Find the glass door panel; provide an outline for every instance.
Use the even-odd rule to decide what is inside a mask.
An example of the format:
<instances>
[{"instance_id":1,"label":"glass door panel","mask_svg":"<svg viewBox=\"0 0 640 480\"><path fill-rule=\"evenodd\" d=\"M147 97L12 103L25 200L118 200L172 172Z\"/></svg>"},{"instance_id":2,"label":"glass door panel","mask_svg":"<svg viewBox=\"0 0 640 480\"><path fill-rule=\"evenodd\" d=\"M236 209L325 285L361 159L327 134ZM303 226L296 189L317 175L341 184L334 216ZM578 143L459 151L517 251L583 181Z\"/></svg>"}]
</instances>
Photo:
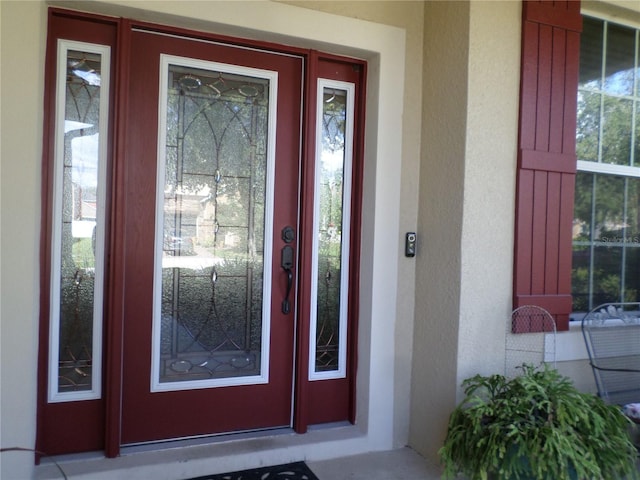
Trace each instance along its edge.
<instances>
[{"instance_id":1,"label":"glass door panel","mask_svg":"<svg viewBox=\"0 0 640 480\"><path fill-rule=\"evenodd\" d=\"M268 378L269 332L270 318L269 304L262 301L270 298L270 281L265 281L264 264L271 265L271 226L273 195L274 158L269 146L274 144L275 96L278 75L273 72L162 55L161 63L162 79L160 101L159 170L157 190L155 306L154 315L154 391L223 386L267 382Z\"/></svg>"}]
</instances>

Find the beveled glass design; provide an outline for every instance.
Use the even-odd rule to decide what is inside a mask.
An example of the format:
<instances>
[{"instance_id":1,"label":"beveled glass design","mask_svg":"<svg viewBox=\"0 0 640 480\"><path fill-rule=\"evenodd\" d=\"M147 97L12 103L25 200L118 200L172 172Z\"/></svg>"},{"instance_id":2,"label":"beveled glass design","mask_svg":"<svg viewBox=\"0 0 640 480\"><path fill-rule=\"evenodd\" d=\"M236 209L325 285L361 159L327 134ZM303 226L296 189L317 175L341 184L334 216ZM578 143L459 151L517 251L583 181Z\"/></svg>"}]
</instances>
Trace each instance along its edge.
<instances>
[{"instance_id":1,"label":"beveled glass design","mask_svg":"<svg viewBox=\"0 0 640 480\"><path fill-rule=\"evenodd\" d=\"M265 256L265 237L270 238L270 197L267 179L271 180L270 127L275 78L266 78L248 69L165 57L166 68L161 74L165 76L162 134L159 193L157 213L156 279L155 346L155 388L159 390L208 387L261 382L268 369L264 368L268 351L268 310L269 296L264 274L266 265L270 265L270 254Z\"/></svg>"},{"instance_id":2,"label":"beveled glass design","mask_svg":"<svg viewBox=\"0 0 640 480\"><path fill-rule=\"evenodd\" d=\"M58 61L54 179L50 342L49 401L53 402L99 398L101 381L102 305L104 234L106 141L108 117L109 47L60 40L58 47Z\"/></svg>"},{"instance_id":3,"label":"beveled glass design","mask_svg":"<svg viewBox=\"0 0 640 480\"><path fill-rule=\"evenodd\" d=\"M314 249L313 270L314 278L311 322L314 350L311 356L310 379L336 378L345 376L348 281L350 210L353 103L353 85L342 82L331 82L320 79L319 84L319 95L316 158L314 238Z\"/></svg>"}]
</instances>

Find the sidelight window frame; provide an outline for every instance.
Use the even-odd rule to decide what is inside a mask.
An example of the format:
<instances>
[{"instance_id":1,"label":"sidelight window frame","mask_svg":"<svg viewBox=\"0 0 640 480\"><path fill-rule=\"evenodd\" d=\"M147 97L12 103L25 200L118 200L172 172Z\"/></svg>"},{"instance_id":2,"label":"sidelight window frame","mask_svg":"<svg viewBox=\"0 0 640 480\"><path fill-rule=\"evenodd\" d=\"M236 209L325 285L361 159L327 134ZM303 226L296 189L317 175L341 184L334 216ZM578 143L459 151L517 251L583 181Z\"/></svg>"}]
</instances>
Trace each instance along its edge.
<instances>
[{"instance_id":1,"label":"sidelight window frame","mask_svg":"<svg viewBox=\"0 0 640 480\"><path fill-rule=\"evenodd\" d=\"M100 399L102 395L102 336L105 268L105 249L107 170L107 153L108 145L111 50L111 46L63 39L58 39L57 44L56 82L55 95L54 173L53 178L50 295L50 308L48 388L48 402L53 403ZM101 55L101 60L98 139L99 138L98 152L95 240L95 258L93 298L91 367L91 389L61 392L59 374L61 313L62 235L63 212L65 208L63 197L64 184L65 152L66 79L68 53L72 50Z\"/></svg>"},{"instance_id":2,"label":"sidelight window frame","mask_svg":"<svg viewBox=\"0 0 640 480\"><path fill-rule=\"evenodd\" d=\"M347 374L347 344L349 288L349 260L351 237L351 210L354 128L355 88L354 83L321 78L317 78L316 135L315 139L316 157L314 176L314 201L311 285L309 353L309 381L345 378ZM319 261L319 246L321 207L321 170L323 165L324 107L324 90L345 91L345 118L343 155L341 235L339 291L339 305L338 316L335 320L338 325L338 361L337 368L328 370L317 369L318 344L318 333Z\"/></svg>"}]
</instances>

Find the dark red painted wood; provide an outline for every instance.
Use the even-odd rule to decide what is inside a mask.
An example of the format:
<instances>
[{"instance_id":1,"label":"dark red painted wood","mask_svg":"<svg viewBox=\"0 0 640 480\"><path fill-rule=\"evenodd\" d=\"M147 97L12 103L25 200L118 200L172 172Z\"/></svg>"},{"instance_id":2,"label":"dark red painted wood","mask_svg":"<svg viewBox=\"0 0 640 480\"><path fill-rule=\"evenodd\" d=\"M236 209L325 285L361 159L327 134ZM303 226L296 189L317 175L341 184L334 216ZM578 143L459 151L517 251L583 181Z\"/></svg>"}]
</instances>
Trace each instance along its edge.
<instances>
[{"instance_id":1,"label":"dark red painted wood","mask_svg":"<svg viewBox=\"0 0 640 480\"><path fill-rule=\"evenodd\" d=\"M558 246L559 236L561 188L561 174L553 172L547 172L547 210L545 260L545 277L544 281L545 291L558 291L559 287L558 278L559 250Z\"/></svg>"},{"instance_id":2,"label":"dark red painted wood","mask_svg":"<svg viewBox=\"0 0 640 480\"><path fill-rule=\"evenodd\" d=\"M305 378L307 395L306 408L308 424L316 424L341 421L355 422L355 387L357 328L359 275L361 201L362 195L364 116L364 89L366 74L365 63L333 55L319 54L317 76L321 78L350 82L355 85L355 108L357 113L354 119L354 139L352 181L352 209L349 266L350 277L349 281L350 297L348 314L347 355L346 378L309 381ZM311 131L313 137L308 140L315 145L315 131ZM313 79L311 88L315 88L317 78ZM308 250L312 239L308 237ZM307 348L316 348L313 344ZM308 376L307 370L303 375ZM310 276L306 279L310 283Z\"/></svg>"},{"instance_id":3,"label":"dark red painted wood","mask_svg":"<svg viewBox=\"0 0 640 480\"><path fill-rule=\"evenodd\" d=\"M114 156L111 169L112 187L110 191L111 217L110 234L110 260L105 292L108 308L107 322L105 332L107 357L105 364L105 401L106 405L105 422L105 456L112 458L119 455L121 442L123 344L122 339L124 334L125 250L126 207L123 194L127 183L125 159L127 135L127 124L121 112L125 112L128 104L128 87L131 27L128 20L122 18L118 34L118 56L115 62L117 73L115 88L114 130L116 133L114 145Z\"/></svg>"},{"instance_id":4,"label":"dark red painted wood","mask_svg":"<svg viewBox=\"0 0 640 480\"><path fill-rule=\"evenodd\" d=\"M357 84L351 221L350 288L353 298L349 305L348 352L347 379L327 382L308 382L309 323L303 314L297 320L297 358L294 423L297 432L305 432L308 424L342 420L355 421L355 403L357 360L357 335L360 241L363 165L366 62L252 40L245 40L128 20L81 13L70 10L51 8L49 30L51 34L47 49L43 158L41 258L41 326L40 333L37 447L49 454L103 449L108 457L118 456L123 442L122 421L132 417L123 411L123 371L125 367L123 342L130 334L140 336L143 332L125 329L128 308L138 303L138 297L151 282L149 274L143 274L132 280L129 270L138 266L142 244L139 240L126 241L132 233L141 234L139 223L133 220L131 210L149 209L142 199L153 192L138 185L127 162L132 140L128 115L132 28L200 39L209 44L233 44L308 57L307 95L315 94L317 76L352 81ZM101 43L105 24L111 29L109 43L112 47L112 95L118 102L111 102L112 123L109 154L113 159L110 167L110 191L107 234L108 257L105 296L105 343L104 400L61 404L47 404L46 397L50 259L52 162L55 101L55 29L72 32L64 38ZM309 110L305 114L307 134L303 151L308 156L303 169L301 228L311 229L312 211L305 221L305 208L313 208L313 199L304 195L307 175L313 175L314 139L315 101L312 97L306 99ZM164 417L181 398L173 392L166 399L145 409L137 421L145 422L154 415ZM305 294L304 271L310 271L308 250L299 264L301 283L297 298L306 303L300 304L299 311L308 311L308 290ZM188 434L201 427L194 422L187 421L183 432L155 429L153 436L157 438ZM252 409L248 399L261 396L261 392L250 392L242 399L221 396L220 401L233 402L236 408ZM265 409L253 409L246 419L255 426L260 426ZM156 124L156 118L146 119L136 111L135 124ZM279 181L291 184L296 183L294 168ZM280 270L273 269L274 291L284 287L278 283ZM272 344L271 349L290 350L292 342L286 344ZM220 421L220 430L231 430L239 427ZM296 135L296 129L284 129L279 135ZM290 404L289 394L273 403ZM277 242L280 225L275 225L274 235ZM261 66L270 69L270 61ZM150 265L142 253L142 262ZM151 354L143 348L142 356Z\"/></svg>"},{"instance_id":5,"label":"dark red painted wood","mask_svg":"<svg viewBox=\"0 0 640 480\"><path fill-rule=\"evenodd\" d=\"M126 194L127 216L125 222L125 311L123 357L122 440L124 444L198 435L290 425L293 370L294 316L281 313L281 302L285 294L286 278L279 264L282 229L288 225L296 225L298 216L298 196L299 132L302 74L302 58L286 56L134 31L131 44L131 70L127 118L136 120L129 123L125 162L127 170ZM273 265L265 265L265 274L272 276L271 317L269 384L201 389L159 393L149 393L151 347L155 226L154 221L156 186L159 58L161 53L278 71L278 103L277 107L275 203L273 237Z\"/></svg>"},{"instance_id":6,"label":"dark red painted wood","mask_svg":"<svg viewBox=\"0 0 640 480\"><path fill-rule=\"evenodd\" d=\"M550 115L549 147L547 152L552 153L562 152L563 146L565 89L564 88L565 83L566 45L566 31L558 28L553 28L553 44L551 84Z\"/></svg>"},{"instance_id":7,"label":"dark red painted wood","mask_svg":"<svg viewBox=\"0 0 640 480\"><path fill-rule=\"evenodd\" d=\"M523 17L530 21L562 28L567 30L580 31L582 26L580 11L580 0L556 1L547 0L527 1L525 0L523 4Z\"/></svg>"},{"instance_id":8,"label":"dark red painted wood","mask_svg":"<svg viewBox=\"0 0 640 480\"><path fill-rule=\"evenodd\" d=\"M576 161L575 150L576 104L579 58L579 34L582 22L579 2L525 1L523 7L522 56L520 112L514 270L514 307L533 303L548 309L555 316L559 330L568 329L568 316L571 311L571 228L573 217L573 190L575 181Z\"/></svg>"},{"instance_id":9,"label":"dark red painted wood","mask_svg":"<svg viewBox=\"0 0 640 480\"><path fill-rule=\"evenodd\" d=\"M347 355L348 359L347 369L350 381L349 394L349 420L352 424L356 424L357 402L357 387L356 377L358 366L358 329L360 314L359 292L360 286L360 263L362 239L361 235L363 194L364 188L364 157L366 108L367 72L367 63L363 62L359 66L359 81L358 85L355 110L353 155L354 161L352 168L353 179L351 220L352 224L350 256L350 279L349 286L351 294L349 305L348 349Z\"/></svg>"},{"instance_id":10,"label":"dark red painted wood","mask_svg":"<svg viewBox=\"0 0 640 480\"><path fill-rule=\"evenodd\" d=\"M40 316L38 374L38 404L36 449L49 455L102 449L104 445L104 422L105 408L103 400L88 400L76 402L48 403L48 376L50 295L52 218L52 196L54 157L55 99L57 59L57 40L63 39L87 42L111 46L113 59L116 53L116 36L118 20L111 17L97 16L51 8L49 12L47 50L45 70L45 85L42 194L40 301ZM111 154L112 128L109 128L107 159ZM109 103L111 112L113 106L114 92L112 88ZM115 76L112 69L111 82L113 87Z\"/></svg>"},{"instance_id":11,"label":"dark red painted wood","mask_svg":"<svg viewBox=\"0 0 640 480\"><path fill-rule=\"evenodd\" d=\"M307 57L307 65L305 83L305 101L303 117L302 142L303 161L301 165L301 191L307 193L300 198L300 215L298 235L299 268L298 285L298 326L296 334L296 347L295 396L293 422L293 429L300 434L306 433L309 423L309 400L310 396L308 376L309 356L310 316L312 288L311 277L312 267L314 199L312 193L314 189L316 153L315 137L316 133L316 117L318 62L318 52L310 51Z\"/></svg>"}]
</instances>

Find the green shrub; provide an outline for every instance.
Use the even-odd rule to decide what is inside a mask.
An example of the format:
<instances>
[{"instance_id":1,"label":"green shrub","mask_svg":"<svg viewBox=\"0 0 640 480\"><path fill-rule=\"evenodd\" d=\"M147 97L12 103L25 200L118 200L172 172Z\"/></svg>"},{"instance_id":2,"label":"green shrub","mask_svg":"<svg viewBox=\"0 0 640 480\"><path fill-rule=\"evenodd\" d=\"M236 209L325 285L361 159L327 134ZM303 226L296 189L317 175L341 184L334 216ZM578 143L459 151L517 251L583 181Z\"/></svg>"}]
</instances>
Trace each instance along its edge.
<instances>
[{"instance_id":1,"label":"green shrub","mask_svg":"<svg viewBox=\"0 0 640 480\"><path fill-rule=\"evenodd\" d=\"M444 478L451 478L460 472L472 480L484 480L488 478L553 480L638 478L636 467L637 452L628 434L629 421L616 406L608 405L595 395L579 392L568 378L562 376L555 370L547 367L540 369L523 364L523 375L510 379L500 375L485 376L477 375L462 382L466 398L451 414L445 442L439 453L444 466Z\"/></svg>"}]
</instances>

